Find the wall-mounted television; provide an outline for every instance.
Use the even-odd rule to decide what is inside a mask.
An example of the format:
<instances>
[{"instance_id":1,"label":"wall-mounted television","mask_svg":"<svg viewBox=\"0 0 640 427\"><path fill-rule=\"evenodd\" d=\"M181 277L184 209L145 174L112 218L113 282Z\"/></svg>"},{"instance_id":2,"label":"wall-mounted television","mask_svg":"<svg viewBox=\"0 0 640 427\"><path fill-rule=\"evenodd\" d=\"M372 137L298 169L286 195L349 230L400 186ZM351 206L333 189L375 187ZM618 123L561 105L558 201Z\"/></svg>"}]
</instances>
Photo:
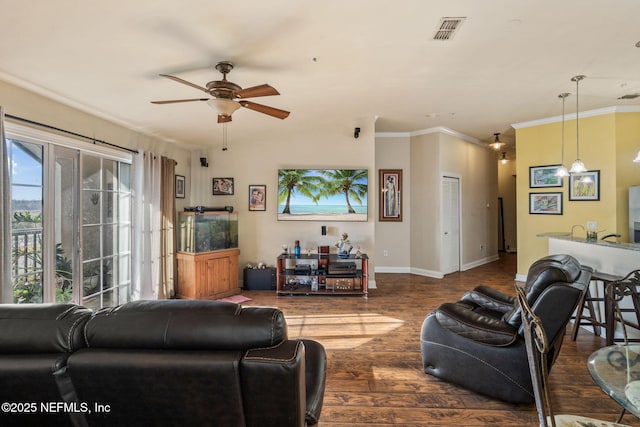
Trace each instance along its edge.
<instances>
[{"instance_id":1,"label":"wall-mounted television","mask_svg":"<svg viewBox=\"0 0 640 427\"><path fill-rule=\"evenodd\" d=\"M367 221L368 213L368 169L278 169L278 220L301 221Z\"/></svg>"}]
</instances>

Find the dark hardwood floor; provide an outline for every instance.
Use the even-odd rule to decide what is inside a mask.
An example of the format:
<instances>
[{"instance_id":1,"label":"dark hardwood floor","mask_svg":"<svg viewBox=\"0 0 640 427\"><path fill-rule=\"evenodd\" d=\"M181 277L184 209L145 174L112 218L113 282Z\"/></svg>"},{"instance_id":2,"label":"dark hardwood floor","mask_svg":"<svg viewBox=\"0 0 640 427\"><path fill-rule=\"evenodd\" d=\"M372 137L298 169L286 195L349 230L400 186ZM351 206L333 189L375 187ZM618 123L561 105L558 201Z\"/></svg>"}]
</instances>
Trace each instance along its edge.
<instances>
[{"instance_id":1,"label":"dark hardwood floor","mask_svg":"<svg viewBox=\"0 0 640 427\"><path fill-rule=\"evenodd\" d=\"M485 284L513 294L516 260L516 254L501 254L500 260L465 272L450 274L442 280L407 274L376 274L377 289L370 290L369 300L356 296L336 297L314 296L276 296L272 291L244 291L243 295L253 299L243 304L277 306L286 314L290 338L302 337L316 339L325 346L329 358L325 398L319 425L323 427L364 426L537 426L535 405L515 405L484 397L426 374L421 370L420 331L424 316L443 302L455 301L466 291L479 284ZM551 373L552 397L557 413L574 413L614 422L619 412L620 407L595 385L587 370L586 359L591 352L604 345L604 340L582 329L574 343L567 334L559 357ZM626 414L622 422L640 426L640 422L632 415Z\"/></svg>"}]
</instances>

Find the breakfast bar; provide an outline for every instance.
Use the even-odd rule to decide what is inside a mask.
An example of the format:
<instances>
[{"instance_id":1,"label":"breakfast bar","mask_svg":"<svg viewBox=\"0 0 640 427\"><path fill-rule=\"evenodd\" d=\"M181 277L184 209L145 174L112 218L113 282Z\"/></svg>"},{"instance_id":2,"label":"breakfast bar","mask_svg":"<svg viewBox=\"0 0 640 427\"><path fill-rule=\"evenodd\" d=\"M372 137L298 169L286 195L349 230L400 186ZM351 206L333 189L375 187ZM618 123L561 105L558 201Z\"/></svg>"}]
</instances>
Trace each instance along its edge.
<instances>
[{"instance_id":1,"label":"breakfast bar","mask_svg":"<svg viewBox=\"0 0 640 427\"><path fill-rule=\"evenodd\" d=\"M606 286L613 281L623 278L630 272L640 268L640 244L619 243L602 240L592 240L583 238L573 237L568 233L549 232L537 235L548 239L548 248L549 254L568 254L573 256L582 264L592 267L594 271L588 293L590 307L589 314L594 321L592 322L594 333L599 336L599 326L604 326L606 342L611 343L622 336L619 326L612 325L612 314L607 306ZM630 310L632 306L631 301L622 300L620 307ZM638 336L637 331L629 331L630 334ZM576 324L578 326L580 314L578 313ZM615 328L614 333L606 333ZM584 309L582 305L578 310Z\"/></svg>"}]
</instances>

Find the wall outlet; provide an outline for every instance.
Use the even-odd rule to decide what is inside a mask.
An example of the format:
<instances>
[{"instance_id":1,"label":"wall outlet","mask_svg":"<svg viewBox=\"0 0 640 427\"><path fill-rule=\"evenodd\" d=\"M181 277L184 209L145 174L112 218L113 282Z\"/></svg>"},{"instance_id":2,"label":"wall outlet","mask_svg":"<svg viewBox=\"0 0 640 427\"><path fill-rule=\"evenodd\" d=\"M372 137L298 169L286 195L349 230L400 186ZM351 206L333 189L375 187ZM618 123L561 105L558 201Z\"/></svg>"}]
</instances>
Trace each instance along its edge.
<instances>
[{"instance_id":1,"label":"wall outlet","mask_svg":"<svg viewBox=\"0 0 640 427\"><path fill-rule=\"evenodd\" d=\"M383 256L386 256L384 257L388 256L388 250L384 249L386 250L383 250Z\"/></svg>"}]
</instances>

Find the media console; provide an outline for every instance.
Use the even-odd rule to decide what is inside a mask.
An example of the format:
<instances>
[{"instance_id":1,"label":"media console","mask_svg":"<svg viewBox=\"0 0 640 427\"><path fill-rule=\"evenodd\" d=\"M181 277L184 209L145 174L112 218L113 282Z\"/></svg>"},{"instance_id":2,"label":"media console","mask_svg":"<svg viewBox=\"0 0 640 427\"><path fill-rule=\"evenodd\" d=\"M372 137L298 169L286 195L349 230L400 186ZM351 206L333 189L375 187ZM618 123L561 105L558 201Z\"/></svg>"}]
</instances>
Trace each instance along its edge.
<instances>
[{"instance_id":1,"label":"media console","mask_svg":"<svg viewBox=\"0 0 640 427\"><path fill-rule=\"evenodd\" d=\"M368 298L368 258L364 253L358 257L351 255L344 257L334 254L290 255L282 254L277 258L276 269L276 295L361 295Z\"/></svg>"}]
</instances>

